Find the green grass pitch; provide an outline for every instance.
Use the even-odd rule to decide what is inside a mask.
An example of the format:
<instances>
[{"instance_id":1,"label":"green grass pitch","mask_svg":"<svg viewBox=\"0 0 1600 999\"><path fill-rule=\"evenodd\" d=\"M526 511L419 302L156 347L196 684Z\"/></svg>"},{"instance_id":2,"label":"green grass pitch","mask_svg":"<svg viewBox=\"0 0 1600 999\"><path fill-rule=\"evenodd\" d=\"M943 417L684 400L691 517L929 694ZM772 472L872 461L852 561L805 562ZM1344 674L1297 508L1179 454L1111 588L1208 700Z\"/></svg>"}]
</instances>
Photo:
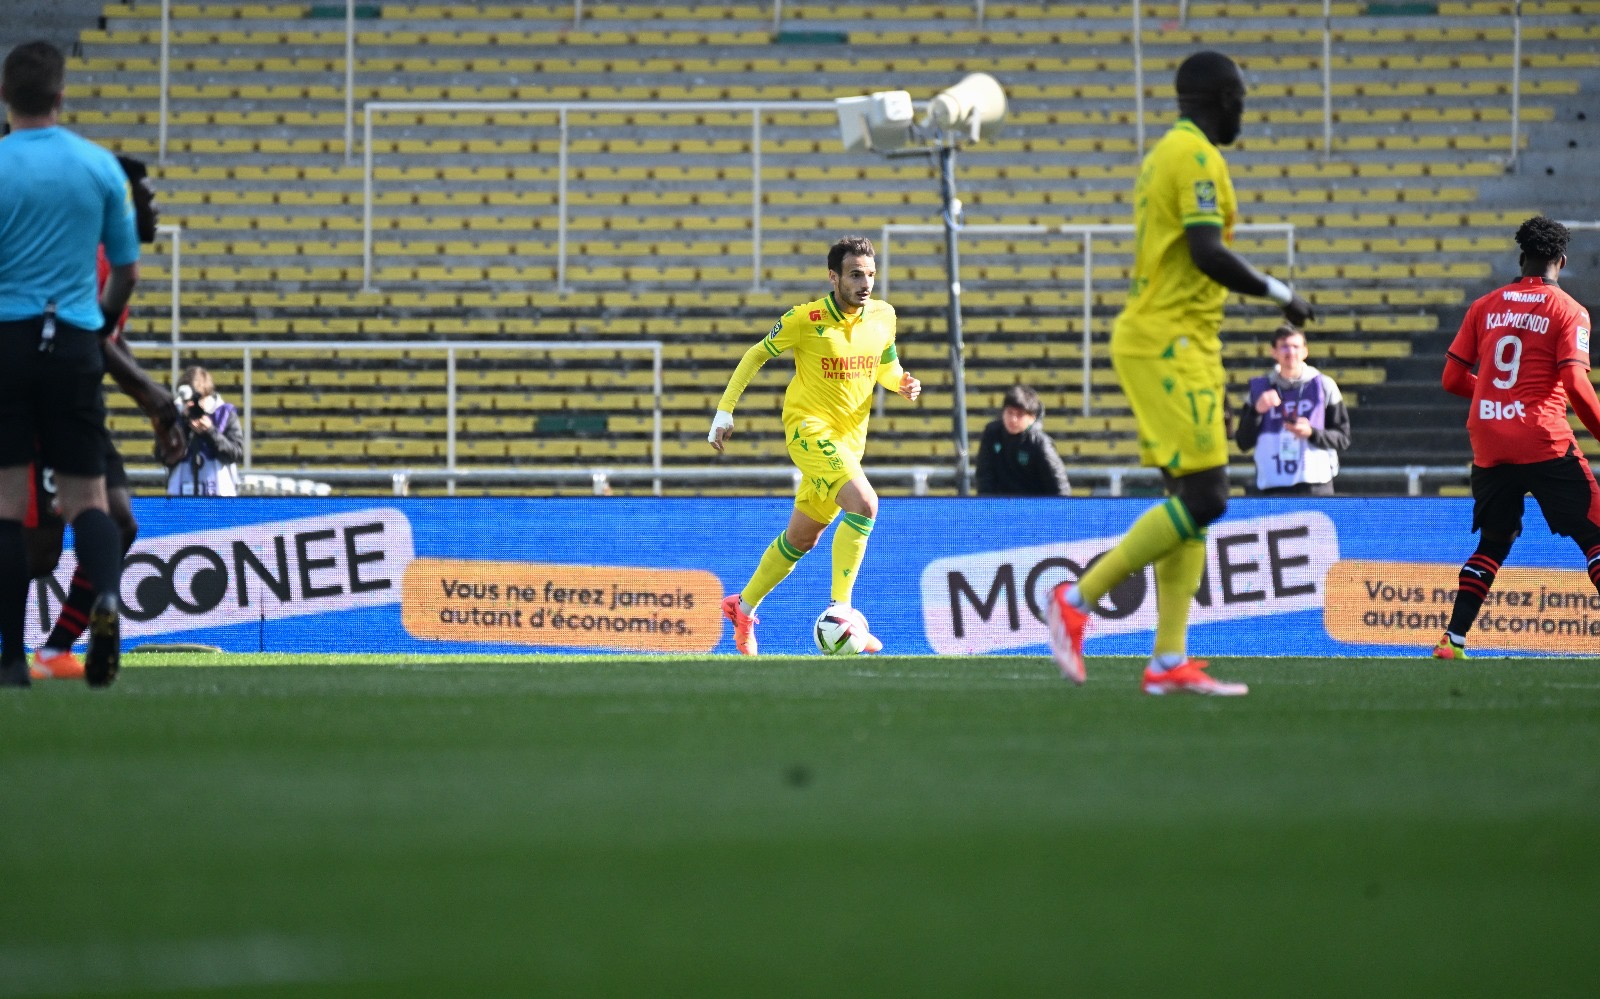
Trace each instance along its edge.
<instances>
[{"instance_id":1,"label":"green grass pitch","mask_svg":"<svg viewBox=\"0 0 1600 999\"><path fill-rule=\"evenodd\" d=\"M1091 659L1089 684L1073 689L1041 658L253 657L131 655L117 686L103 693L60 681L0 694L0 997L77 995L1302 996L1600 996L1600 661L1221 659L1214 672L1253 684L1244 700L1141 697L1133 659Z\"/></svg>"}]
</instances>

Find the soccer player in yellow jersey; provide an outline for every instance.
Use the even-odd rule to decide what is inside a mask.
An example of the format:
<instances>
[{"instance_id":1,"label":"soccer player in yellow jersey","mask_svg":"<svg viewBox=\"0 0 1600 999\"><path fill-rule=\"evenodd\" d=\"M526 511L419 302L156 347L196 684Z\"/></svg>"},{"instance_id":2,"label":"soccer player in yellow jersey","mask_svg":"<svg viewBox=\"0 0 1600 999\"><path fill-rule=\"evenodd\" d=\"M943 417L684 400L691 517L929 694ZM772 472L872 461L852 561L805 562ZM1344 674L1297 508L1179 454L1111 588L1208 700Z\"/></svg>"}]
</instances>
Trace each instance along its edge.
<instances>
[{"instance_id":1,"label":"soccer player in yellow jersey","mask_svg":"<svg viewBox=\"0 0 1600 999\"><path fill-rule=\"evenodd\" d=\"M1225 55L1204 50L1185 59L1175 75L1180 118L1144 159L1135 187L1135 256L1127 301L1110 335L1113 365L1137 420L1141 463L1161 469L1169 497L1141 516L1119 542L1075 582L1058 585L1046 606L1051 650L1065 677L1084 683L1083 639L1095 603L1125 578L1153 563L1156 581L1157 623L1153 654L1141 681L1147 694L1190 693L1236 696L1248 693L1246 685L1215 680L1205 672L1206 664L1186 655L1186 634L1190 606L1205 567L1205 528L1224 514L1228 498L1225 382L1219 334L1227 292L1272 298L1296 327L1312 318L1312 307L1278 280L1259 272L1230 248L1237 211L1233 187L1219 146L1231 144L1240 132L1246 84L1237 66Z\"/></svg>"},{"instance_id":2,"label":"soccer player in yellow jersey","mask_svg":"<svg viewBox=\"0 0 1600 999\"><path fill-rule=\"evenodd\" d=\"M834 534L831 602L848 607L877 513L878 497L861 468L874 387L879 384L914 402L920 394L921 382L903 370L895 348L896 316L890 304L870 297L876 279L874 247L865 237L842 238L828 250L827 265L832 292L822 298L790 308L763 339L747 351L728 383L707 439L720 454L734 427L732 412L749 381L767 360L792 350L796 372L786 391L782 416L789 457L803 473L787 528L769 545L744 590L723 600L723 614L733 624L736 649L744 655L757 655L755 608L817 543L822 531L843 511L843 523ZM866 652L881 651L882 642L868 635Z\"/></svg>"}]
</instances>

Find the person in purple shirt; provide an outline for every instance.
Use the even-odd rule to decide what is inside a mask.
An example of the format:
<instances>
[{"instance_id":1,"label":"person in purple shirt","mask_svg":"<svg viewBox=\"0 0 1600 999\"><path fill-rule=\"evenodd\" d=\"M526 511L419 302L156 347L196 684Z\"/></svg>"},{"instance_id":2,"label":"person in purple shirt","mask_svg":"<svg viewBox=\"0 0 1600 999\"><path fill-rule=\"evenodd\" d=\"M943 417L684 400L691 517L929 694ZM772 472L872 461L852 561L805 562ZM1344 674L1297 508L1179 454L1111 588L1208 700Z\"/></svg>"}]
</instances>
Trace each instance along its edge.
<instances>
[{"instance_id":1,"label":"person in purple shirt","mask_svg":"<svg viewBox=\"0 0 1600 999\"><path fill-rule=\"evenodd\" d=\"M65 59L53 45L43 41L20 44L8 54L0 71L0 90L12 132L0 141L0 414L0 686L29 686L24 624L29 568L23 529L35 460L55 470L62 518L73 526L77 563L97 594L89 614L85 677L90 686L105 686L114 680L120 664L120 615L121 535L108 510L104 457L105 413L101 384L105 368L101 337L113 328L136 284L139 249L132 195L125 173L112 154L59 126L65 86ZM103 290L97 290L96 252L102 245L111 269Z\"/></svg>"},{"instance_id":2,"label":"person in purple shirt","mask_svg":"<svg viewBox=\"0 0 1600 999\"><path fill-rule=\"evenodd\" d=\"M1333 379L1307 363L1307 346L1303 331L1285 322L1274 333L1271 350L1278 363L1269 374L1249 380L1249 400L1240 408L1235 439L1243 452L1255 451L1256 485L1261 495L1334 495L1333 480L1339 469L1339 453L1350 446L1350 420L1339 389Z\"/></svg>"}]
</instances>

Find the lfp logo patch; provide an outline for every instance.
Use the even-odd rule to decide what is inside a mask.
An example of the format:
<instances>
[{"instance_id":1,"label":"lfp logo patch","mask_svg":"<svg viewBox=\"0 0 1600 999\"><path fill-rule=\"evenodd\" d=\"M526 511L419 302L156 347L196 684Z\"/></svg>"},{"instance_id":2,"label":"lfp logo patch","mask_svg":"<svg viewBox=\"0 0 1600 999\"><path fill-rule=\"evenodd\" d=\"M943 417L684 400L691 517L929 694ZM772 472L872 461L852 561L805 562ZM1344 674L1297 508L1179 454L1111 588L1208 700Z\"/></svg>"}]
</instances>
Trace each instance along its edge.
<instances>
[{"instance_id":1,"label":"lfp logo patch","mask_svg":"<svg viewBox=\"0 0 1600 999\"><path fill-rule=\"evenodd\" d=\"M1194 187L1197 207L1202 210L1215 210L1217 206L1216 188L1214 182L1209 180L1196 181Z\"/></svg>"}]
</instances>

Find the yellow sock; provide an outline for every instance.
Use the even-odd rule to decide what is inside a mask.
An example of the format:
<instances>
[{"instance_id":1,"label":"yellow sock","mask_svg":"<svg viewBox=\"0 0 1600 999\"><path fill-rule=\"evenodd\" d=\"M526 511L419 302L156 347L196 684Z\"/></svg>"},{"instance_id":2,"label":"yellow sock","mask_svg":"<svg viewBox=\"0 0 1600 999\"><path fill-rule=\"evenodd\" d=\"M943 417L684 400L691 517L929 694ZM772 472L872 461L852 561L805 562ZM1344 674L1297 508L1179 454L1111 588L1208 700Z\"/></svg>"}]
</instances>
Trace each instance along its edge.
<instances>
[{"instance_id":1,"label":"yellow sock","mask_svg":"<svg viewBox=\"0 0 1600 999\"><path fill-rule=\"evenodd\" d=\"M1185 539L1172 551L1154 562L1157 597L1157 622L1154 645L1154 656L1170 654L1182 657L1186 650L1186 631L1193 600L1205 567L1206 548L1203 536L1198 539Z\"/></svg>"},{"instance_id":2,"label":"yellow sock","mask_svg":"<svg viewBox=\"0 0 1600 999\"><path fill-rule=\"evenodd\" d=\"M1203 537L1203 533L1182 503L1175 497L1169 497L1163 503L1148 510L1139 517L1122 539L1077 581L1079 592L1091 605L1134 572L1170 553L1182 542Z\"/></svg>"},{"instance_id":3,"label":"yellow sock","mask_svg":"<svg viewBox=\"0 0 1600 999\"><path fill-rule=\"evenodd\" d=\"M788 542L784 533L780 533L764 553L756 569L741 594L741 599L753 609L760 601L791 573L798 561L805 553L795 548Z\"/></svg>"},{"instance_id":4,"label":"yellow sock","mask_svg":"<svg viewBox=\"0 0 1600 999\"><path fill-rule=\"evenodd\" d=\"M846 512L842 517L835 531L832 551L833 569L831 589L831 600L849 605L857 574L864 559L867 542L874 525L874 519Z\"/></svg>"}]
</instances>

